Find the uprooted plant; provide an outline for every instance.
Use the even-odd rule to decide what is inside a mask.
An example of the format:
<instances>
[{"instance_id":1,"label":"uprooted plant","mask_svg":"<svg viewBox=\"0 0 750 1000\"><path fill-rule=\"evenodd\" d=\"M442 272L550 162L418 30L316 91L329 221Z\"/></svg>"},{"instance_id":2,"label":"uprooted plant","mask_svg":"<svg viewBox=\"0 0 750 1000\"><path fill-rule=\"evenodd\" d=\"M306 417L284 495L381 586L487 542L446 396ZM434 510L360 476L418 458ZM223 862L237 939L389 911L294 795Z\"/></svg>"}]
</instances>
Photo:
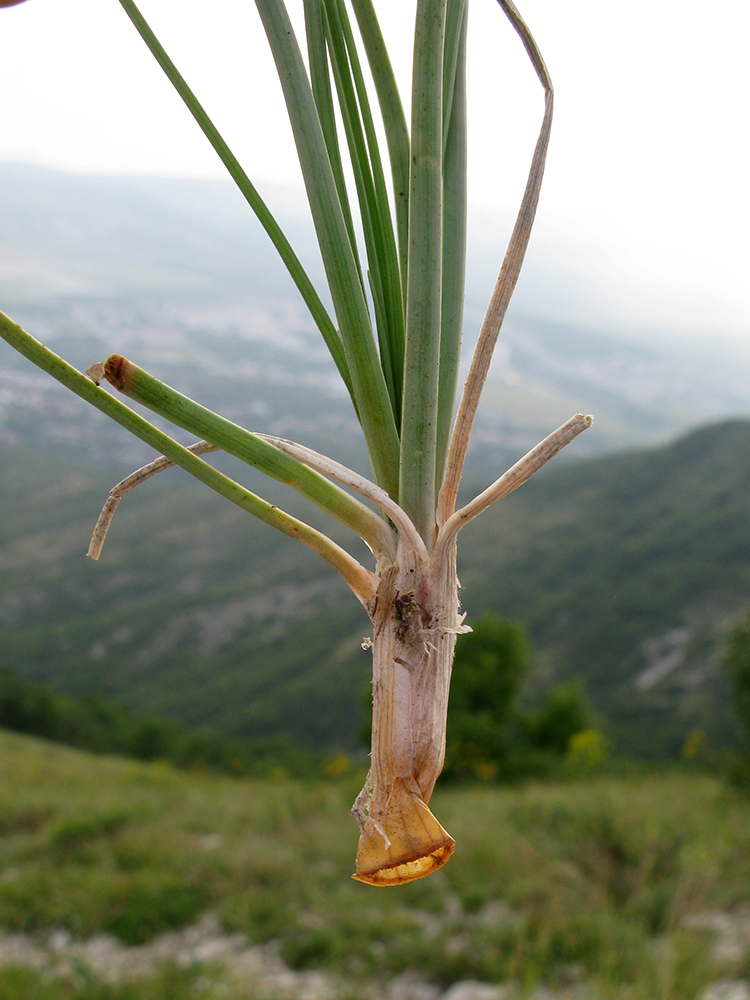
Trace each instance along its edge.
<instances>
[{"instance_id":1,"label":"uprooted plant","mask_svg":"<svg viewBox=\"0 0 750 1000\"><path fill-rule=\"evenodd\" d=\"M361 830L355 879L375 885L400 884L429 874L449 859L455 844L427 807L443 764L449 682L457 633L466 630L459 610L455 541L462 526L516 488L592 422L590 416L575 415L466 506L455 509L471 429L493 350L525 254L540 190L552 118L553 92L549 75L532 36L510 0L498 2L523 43L545 92L544 116L520 210L485 317L457 411L455 405L463 314L466 225L466 106L465 93L467 0L417 0L410 128L407 122L372 0L349 0L360 36L357 40L344 0L304 0L307 65L304 61L282 0L256 0L283 88L334 312L330 315L273 216L133 3L119 1L258 216L298 287L348 390L369 451L373 482L301 445L243 429L185 397L117 354L81 374L0 313L0 333L14 348L153 447L163 456L113 489L88 552L97 559L114 508L128 489L169 465L177 465L258 518L310 546L341 574L370 617L373 661L373 734L370 772L352 810ZM324 534L256 496L213 468L202 456L222 449L297 490L360 536L374 554L375 569L366 568ZM99 386L101 380L201 439L186 449ZM377 97L391 174L389 190L369 88ZM354 198L347 187L343 150L345 145L354 181ZM369 65L371 84L366 82L360 51Z\"/></svg>"}]
</instances>

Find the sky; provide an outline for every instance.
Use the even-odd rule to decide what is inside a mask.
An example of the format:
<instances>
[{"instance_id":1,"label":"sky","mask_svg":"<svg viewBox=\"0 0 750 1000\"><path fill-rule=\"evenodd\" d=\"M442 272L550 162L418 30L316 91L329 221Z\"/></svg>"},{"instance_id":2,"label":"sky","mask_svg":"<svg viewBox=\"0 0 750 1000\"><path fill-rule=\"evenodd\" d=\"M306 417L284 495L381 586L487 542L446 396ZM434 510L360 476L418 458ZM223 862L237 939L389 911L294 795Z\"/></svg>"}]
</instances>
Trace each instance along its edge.
<instances>
[{"instance_id":1,"label":"sky","mask_svg":"<svg viewBox=\"0 0 750 1000\"><path fill-rule=\"evenodd\" d=\"M750 32L750 4L743 0L633 0L518 0L519 9L538 40L556 89L555 123L538 219L538 241L591 283L592 323L602 311L617 325L706 339L717 338L750 351L750 293L748 249L750 150L745 90L746 45ZM223 168L115 0L28 0L0 12L0 161L31 163L80 173L223 177ZM141 0L140 8L257 185L299 183L294 149L259 19L250 0ZM542 90L518 40L494 0L471 0L469 50L470 201L506 213L518 204L542 115ZM408 108L414 0L375 0ZM293 17L299 25L302 0L289 0Z\"/></svg>"}]
</instances>

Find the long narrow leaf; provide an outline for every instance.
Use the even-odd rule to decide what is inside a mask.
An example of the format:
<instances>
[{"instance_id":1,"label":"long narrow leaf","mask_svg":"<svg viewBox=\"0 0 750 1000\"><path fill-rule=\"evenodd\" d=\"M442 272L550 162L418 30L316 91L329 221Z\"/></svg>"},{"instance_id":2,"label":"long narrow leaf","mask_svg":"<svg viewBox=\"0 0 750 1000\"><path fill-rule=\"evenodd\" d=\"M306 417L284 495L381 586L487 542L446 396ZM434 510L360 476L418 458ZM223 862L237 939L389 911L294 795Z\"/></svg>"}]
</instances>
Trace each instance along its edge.
<instances>
[{"instance_id":1,"label":"long narrow leaf","mask_svg":"<svg viewBox=\"0 0 750 1000\"><path fill-rule=\"evenodd\" d=\"M103 375L115 388L182 428L211 443L269 476L289 485L363 538L377 554L390 546L390 537L387 526L377 515L348 494L285 453L278 450L257 436L181 394L120 355L112 355L105 364Z\"/></svg>"},{"instance_id":2,"label":"long narrow leaf","mask_svg":"<svg viewBox=\"0 0 750 1000\"><path fill-rule=\"evenodd\" d=\"M552 123L554 96L550 77L533 37L510 0L497 0L524 44L545 93L545 104L543 120L532 160L526 187L508 247L482 326L460 402L456 419L451 436L445 474L440 492L437 515L438 524L442 525L453 514L472 427L498 335L519 276L531 234L542 182Z\"/></svg>"},{"instance_id":3,"label":"long narrow leaf","mask_svg":"<svg viewBox=\"0 0 750 1000\"><path fill-rule=\"evenodd\" d=\"M435 517L437 418L440 345L442 251L443 57L446 0L418 0L413 79L409 213L409 256L408 265L403 418L402 422L400 503L412 520L430 549L434 543Z\"/></svg>"},{"instance_id":4,"label":"long narrow leaf","mask_svg":"<svg viewBox=\"0 0 750 1000\"><path fill-rule=\"evenodd\" d=\"M355 180L376 307L376 318L382 366L390 394L397 425L400 421L401 399L403 384L404 324L402 292L396 244L386 186L368 96L346 12L341 0L326 0L325 5L332 64Z\"/></svg>"},{"instance_id":5,"label":"long narrow leaf","mask_svg":"<svg viewBox=\"0 0 750 1000\"><path fill-rule=\"evenodd\" d=\"M394 373L394 379L398 396L398 414L401 408L403 380L403 362L405 346L404 309L405 286L399 268L399 255L383 165L380 153L380 144L375 125L365 82L354 38L344 5L344 0L337 0L343 26L345 39L361 113L369 153L378 211L383 295L388 314L388 336L391 352L398 366Z\"/></svg>"},{"instance_id":6,"label":"long narrow leaf","mask_svg":"<svg viewBox=\"0 0 750 1000\"><path fill-rule=\"evenodd\" d=\"M242 509L287 535L299 539L316 552L339 572L362 603L366 604L374 596L375 577L339 546L322 533L255 495L224 475L112 396L43 345L0 311L0 336L12 347L59 382L206 485Z\"/></svg>"},{"instance_id":7,"label":"long narrow leaf","mask_svg":"<svg viewBox=\"0 0 750 1000\"><path fill-rule=\"evenodd\" d=\"M428 555L423 542L405 513L385 491L360 475L337 462L306 447L274 436L262 435L263 438L282 450L285 450L321 473L348 487L378 505L397 531L399 541L405 539L412 549L426 560Z\"/></svg>"},{"instance_id":8,"label":"long narrow leaf","mask_svg":"<svg viewBox=\"0 0 750 1000\"><path fill-rule=\"evenodd\" d=\"M356 239L339 145L336 119L331 88L324 25L322 0L304 0L305 23L311 85L338 195L353 254L356 260L361 279L361 266L358 259Z\"/></svg>"},{"instance_id":9,"label":"long narrow leaf","mask_svg":"<svg viewBox=\"0 0 750 1000\"><path fill-rule=\"evenodd\" d=\"M350 244L318 116L306 71L287 12L281 0L255 0L267 35L282 86L297 148L308 198L350 373L360 421L364 432L376 481L392 495L398 490L398 432L374 338L369 313Z\"/></svg>"},{"instance_id":10,"label":"long narrow leaf","mask_svg":"<svg viewBox=\"0 0 750 1000\"><path fill-rule=\"evenodd\" d=\"M505 497L525 483L565 446L593 424L593 419L591 415L576 413L558 429L549 435L509 469L490 486L461 509L453 513L441 527L433 554L437 563L449 545L455 544L455 539L461 528L483 512L492 504Z\"/></svg>"},{"instance_id":11,"label":"long narrow leaf","mask_svg":"<svg viewBox=\"0 0 750 1000\"><path fill-rule=\"evenodd\" d=\"M389 338L383 335L379 337L379 344L384 373L397 420L400 421L401 401L397 394L397 388L394 378L394 371L398 366L392 356ZM382 284L377 273L374 277L372 272L368 271L368 280L371 293L378 331L385 331L388 323L388 316L383 294ZM404 363L402 358L401 367Z\"/></svg>"},{"instance_id":12,"label":"long narrow leaf","mask_svg":"<svg viewBox=\"0 0 750 1000\"><path fill-rule=\"evenodd\" d=\"M444 94L449 95L450 105L447 121L447 135L444 141L442 299L438 420L436 455L436 490L440 487L444 473L448 443L455 404L463 327L466 256L467 210L466 45L468 7L465 2L447 6L445 75L451 78L445 83Z\"/></svg>"},{"instance_id":13,"label":"long narrow leaf","mask_svg":"<svg viewBox=\"0 0 750 1000\"><path fill-rule=\"evenodd\" d=\"M335 327L312 283L277 222L236 158L175 66L132 0L120 0L122 7L226 167L229 173L266 231L290 274L322 335L340 374L353 398L354 394L343 347Z\"/></svg>"},{"instance_id":14,"label":"long narrow leaf","mask_svg":"<svg viewBox=\"0 0 750 1000\"><path fill-rule=\"evenodd\" d=\"M444 46L443 85L443 137L445 146L449 133L449 127L452 111L454 90L460 68L460 60L465 61L465 45L466 17L468 5L468 0L452 0L446 6L446 22Z\"/></svg>"},{"instance_id":15,"label":"long narrow leaf","mask_svg":"<svg viewBox=\"0 0 750 1000\"><path fill-rule=\"evenodd\" d=\"M326 35L331 58L331 62L357 193L370 272L375 274L375 283L381 287L380 262L376 247L377 210L373 179L361 119L343 38L343 31L336 2L329 3L324 0L325 22L328 29ZM385 379L389 382L390 374L383 365ZM381 347L381 364L384 353Z\"/></svg>"},{"instance_id":16,"label":"long narrow leaf","mask_svg":"<svg viewBox=\"0 0 750 1000\"><path fill-rule=\"evenodd\" d=\"M408 127L398 88L372 0L351 0L372 75L378 99L388 147L392 178L394 202L397 225L399 255L403 288L406 286L408 254L408 207L410 144Z\"/></svg>"}]
</instances>

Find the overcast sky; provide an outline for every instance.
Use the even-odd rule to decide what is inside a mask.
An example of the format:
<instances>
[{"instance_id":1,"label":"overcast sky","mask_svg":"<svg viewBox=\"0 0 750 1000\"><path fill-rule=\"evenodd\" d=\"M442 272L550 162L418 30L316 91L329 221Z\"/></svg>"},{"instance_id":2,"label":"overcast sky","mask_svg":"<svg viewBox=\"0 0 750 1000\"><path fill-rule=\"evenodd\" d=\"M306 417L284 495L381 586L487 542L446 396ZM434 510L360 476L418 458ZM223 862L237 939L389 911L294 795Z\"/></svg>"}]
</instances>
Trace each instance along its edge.
<instances>
[{"instance_id":1,"label":"overcast sky","mask_svg":"<svg viewBox=\"0 0 750 1000\"><path fill-rule=\"evenodd\" d=\"M750 23L748 0L630 0L519 0L519 8L538 40L556 87L556 118L540 212L540 239L556 247L565 260L586 269L612 316L626 323L750 340L750 293L748 249L750 150L745 76ZM30 0L0 12L0 160L32 163L86 173L223 177L223 168L148 53L115 0ZM292 143L262 30L251 0L142 0L141 9L254 180L285 183L298 181ZM517 204L542 115L542 91L519 43L494 0L471 0L470 67L470 196L473 203L508 211ZM408 87L414 0L375 0L402 82ZM302 0L289 4L298 17Z\"/></svg>"}]
</instances>

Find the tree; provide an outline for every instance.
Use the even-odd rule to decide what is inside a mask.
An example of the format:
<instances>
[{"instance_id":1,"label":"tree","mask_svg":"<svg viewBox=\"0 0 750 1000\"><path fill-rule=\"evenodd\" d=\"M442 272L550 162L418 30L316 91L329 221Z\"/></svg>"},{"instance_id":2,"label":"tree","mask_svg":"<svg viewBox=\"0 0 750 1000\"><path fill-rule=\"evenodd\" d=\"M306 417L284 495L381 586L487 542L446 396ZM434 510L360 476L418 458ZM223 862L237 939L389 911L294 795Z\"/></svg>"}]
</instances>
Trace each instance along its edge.
<instances>
[{"instance_id":1,"label":"tree","mask_svg":"<svg viewBox=\"0 0 750 1000\"><path fill-rule=\"evenodd\" d=\"M503 765L507 763L514 736L510 726L521 685L528 672L530 657L525 633L519 625L485 614L474 623L472 633L462 637L457 644L449 705L446 748L446 772L453 777L495 778L502 775Z\"/></svg>"},{"instance_id":2,"label":"tree","mask_svg":"<svg viewBox=\"0 0 750 1000\"><path fill-rule=\"evenodd\" d=\"M530 667L530 650L524 630L519 624L485 614L474 624L472 633L460 638L457 644L448 714L445 773L450 777L486 780L508 780L547 773L559 765L569 752L574 738L592 729L593 714L582 686L576 682L560 684L552 689L540 707L522 708L517 704Z\"/></svg>"},{"instance_id":3,"label":"tree","mask_svg":"<svg viewBox=\"0 0 750 1000\"><path fill-rule=\"evenodd\" d=\"M590 728L593 722L593 714L581 683L574 681L557 686L553 689L542 707L529 713L526 723L527 732L532 743L537 748L550 751L561 756L567 753L573 736Z\"/></svg>"},{"instance_id":4,"label":"tree","mask_svg":"<svg viewBox=\"0 0 750 1000\"><path fill-rule=\"evenodd\" d=\"M457 495L473 421L497 337L523 262L538 201L552 119L553 96L550 78L532 35L510 0L499 2L526 49L545 94L543 120L519 214L485 319L454 420L462 324L466 217L466 0L417 0L410 124L406 118L372 0L350 0L362 44L358 46L344 0L305 0L307 63L302 56L283 0L256 0L284 93L333 306L331 315L260 195L132 1L119 2L195 118L268 233L318 327L346 387L365 438L373 474L372 482L305 447L269 435L253 434L195 403L116 353L81 374L0 313L0 333L9 344L164 456L113 490L89 553L97 558L113 510L126 490L171 464L177 464L246 511L312 548L342 575L372 621L374 723L370 774L353 810L361 829L356 878L375 885L396 884L428 874L447 860L455 844L427 807L443 764L449 679L456 637L462 630L456 572L456 538L462 526L524 482L592 422L578 413L472 501L457 511ZM321 532L254 495L213 468L202 456L219 448L291 486L363 538L375 558L374 570L365 566ZM202 439L187 449L100 387L100 381ZM359 49L366 54L379 107L391 175L390 193ZM354 198L350 197L341 149L346 146L354 180ZM350 489L379 508L379 514L346 491ZM359 253L355 206L365 252Z\"/></svg>"}]
</instances>

